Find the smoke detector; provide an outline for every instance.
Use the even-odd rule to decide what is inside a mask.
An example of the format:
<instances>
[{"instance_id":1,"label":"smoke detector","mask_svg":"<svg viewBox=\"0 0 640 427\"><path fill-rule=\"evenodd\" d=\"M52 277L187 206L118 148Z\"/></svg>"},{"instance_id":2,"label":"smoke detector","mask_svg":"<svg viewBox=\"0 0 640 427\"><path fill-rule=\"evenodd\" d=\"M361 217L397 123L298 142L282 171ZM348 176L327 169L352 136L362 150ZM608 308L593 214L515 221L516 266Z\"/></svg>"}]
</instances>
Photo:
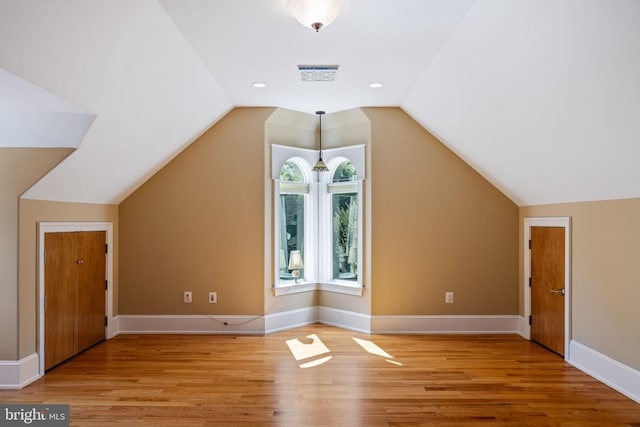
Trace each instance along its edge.
<instances>
[{"instance_id":1,"label":"smoke detector","mask_svg":"<svg viewBox=\"0 0 640 427\"><path fill-rule=\"evenodd\" d=\"M337 71L339 67L338 65L298 65L299 72L301 81L308 82L330 81L334 81L336 77Z\"/></svg>"}]
</instances>

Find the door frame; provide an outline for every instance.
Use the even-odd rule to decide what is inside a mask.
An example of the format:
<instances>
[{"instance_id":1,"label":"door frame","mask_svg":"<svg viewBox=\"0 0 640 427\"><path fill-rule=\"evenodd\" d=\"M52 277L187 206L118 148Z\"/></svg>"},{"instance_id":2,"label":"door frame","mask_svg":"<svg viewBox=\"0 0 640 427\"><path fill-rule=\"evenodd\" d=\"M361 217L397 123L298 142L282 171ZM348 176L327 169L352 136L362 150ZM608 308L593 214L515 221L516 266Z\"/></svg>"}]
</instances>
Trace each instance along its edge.
<instances>
[{"instance_id":1,"label":"door frame","mask_svg":"<svg viewBox=\"0 0 640 427\"><path fill-rule=\"evenodd\" d=\"M38 273L37 277L38 287L38 339L39 373L41 376L45 374L44 359L45 349L45 340L44 336L45 328L44 300L45 280L44 256L45 246L45 233L79 232L88 231L105 231L108 248L106 259L107 288L105 305L106 309L107 325L105 328L105 338L110 340L115 334L115 327L113 317L113 254L114 250L113 241L113 224L110 222L37 222L37 229L38 242L37 253Z\"/></svg>"},{"instance_id":2,"label":"door frame","mask_svg":"<svg viewBox=\"0 0 640 427\"><path fill-rule=\"evenodd\" d=\"M565 294L564 309L565 313L564 336L564 360L569 361L570 357L571 323L571 246L571 217L524 217L524 275L523 279L524 297L524 337L529 340L531 339L531 328L528 320L531 313L531 290L529 286L529 279L531 276L531 251L529 247L529 241L531 237L531 227L562 227L565 231L565 273L564 284Z\"/></svg>"}]
</instances>

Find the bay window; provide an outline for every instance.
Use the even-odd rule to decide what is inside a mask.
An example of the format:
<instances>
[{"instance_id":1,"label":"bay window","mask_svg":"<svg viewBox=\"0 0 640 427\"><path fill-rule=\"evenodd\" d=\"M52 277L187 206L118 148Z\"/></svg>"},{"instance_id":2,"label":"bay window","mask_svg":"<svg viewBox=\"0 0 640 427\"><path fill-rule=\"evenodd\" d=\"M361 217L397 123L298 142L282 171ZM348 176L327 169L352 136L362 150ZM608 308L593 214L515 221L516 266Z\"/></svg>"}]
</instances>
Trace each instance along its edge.
<instances>
[{"instance_id":1,"label":"bay window","mask_svg":"<svg viewBox=\"0 0 640 427\"><path fill-rule=\"evenodd\" d=\"M304 290L323 289L339 292L341 288L362 289L362 181L364 177L364 145L322 151L330 170L321 174L310 170L318 155L318 151L272 145L272 176L274 180L274 263L276 296L279 288ZM293 272L288 268L292 251L300 251L304 266L299 272L299 278L295 282Z\"/></svg>"}]
</instances>

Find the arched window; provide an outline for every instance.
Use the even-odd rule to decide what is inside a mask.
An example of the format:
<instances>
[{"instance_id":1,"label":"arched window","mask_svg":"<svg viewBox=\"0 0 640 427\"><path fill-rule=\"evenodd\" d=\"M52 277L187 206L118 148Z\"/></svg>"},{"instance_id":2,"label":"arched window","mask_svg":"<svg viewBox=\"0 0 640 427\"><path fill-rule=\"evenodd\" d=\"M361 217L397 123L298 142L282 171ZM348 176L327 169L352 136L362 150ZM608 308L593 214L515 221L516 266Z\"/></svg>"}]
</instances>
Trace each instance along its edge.
<instances>
[{"instance_id":1,"label":"arched window","mask_svg":"<svg viewBox=\"0 0 640 427\"><path fill-rule=\"evenodd\" d=\"M299 183L305 183L305 178L303 173L299 166L292 160L287 160L283 165L281 169L280 176L280 182Z\"/></svg>"},{"instance_id":2,"label":"arched window","mask_svg":"<svg viewBox=\"0 0 640 427\"><path fill-rule=\"evenodd\" d=\"M359 224L358 206L359 202L358 191L358 178L356 169L350 161L343 161L335 170L331 182L328 186L327 190L331 197L332 253L332 279L358 281L358 251L359 245L358 238Z\"/></svg>"},{"instance_id":3,"label":"arched window","mask_svg":"<svg viewBox=\"0 0 640 427\"><path fill-rule=\"evenodd\" d=\"M289 270L293 251L299 251L301 260L305 260L305 241L306 235L305 230L306 226L305 222L306 212L308 208L309 181L304 170L306 165L302 160L293 158L284 162L280 171L279 194L279 271L279 278L286 281L294 279L299 274L299 277L304 279L304 268L295 269ZM292 271L297 270L298 274Z\"/></svg>"}]
</instances>

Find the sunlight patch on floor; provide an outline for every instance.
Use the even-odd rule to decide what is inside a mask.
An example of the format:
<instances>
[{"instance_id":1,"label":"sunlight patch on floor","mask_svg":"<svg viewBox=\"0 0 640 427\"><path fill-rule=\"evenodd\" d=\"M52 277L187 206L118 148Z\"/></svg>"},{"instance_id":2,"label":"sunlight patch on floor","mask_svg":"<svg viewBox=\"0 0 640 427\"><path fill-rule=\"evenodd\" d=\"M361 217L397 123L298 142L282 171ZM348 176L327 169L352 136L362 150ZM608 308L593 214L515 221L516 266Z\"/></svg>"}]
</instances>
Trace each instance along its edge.
<instances>
[{"instance_id":1,"label":"sunlight patch on floor","mask_svg":"<svg viewBox=\"0 0 640 427\"><path fill-rule=\"evenodd\" d=\"M301 364L299 367L304 369L318 366L323 364L327 362L331 359L332 359L332 356L327 356L322 358L308 362Z\"/></svg>"},{"instance_id":2,"label":"sunlight patch on floor","mask_svg":"<svg viewBox=\"0 0 640 427\"><path fill-rule=\"evenodd\" d=\"M287 340L286 342L295 359L300 360L331 352L322 341L314 334L306 336L312 340L310 343L302 343L298 338Z\"/></svg>"},{"instance_id":3,"label":"sunlight patch on floor","mask_svg":"<svg viewBox=\"0 0 640 427\"><path fill-rule=\"evenodd\" d=\"M323 364L331 360L333 356L329 355L323 357L319 357L331 352L330 350L317 335L312 334L300 339L297 338L286 340L286 343L296 361L308 360L300 365L301 368L312 368ZM368 353L385 358L386 362L399 366L403 366L402 363L392 360L394 358L372 341L352 337L354 341L358 344Z\"/></svg>"},{"instance_id":4,"label":"sunlight patch on floor","mask_svg":"<svg viewBox=\"0 0 640 427\"><path fill-rule=\"evenodd\" d=\"M364 350L371 354L383 357L387 359L386 361L393 364L401 366L403 365L399 362L393 361L393 356L389 355L387 352L371 341L352 337L354 341L360 345Z\"/></svg>"}]
</instances>

